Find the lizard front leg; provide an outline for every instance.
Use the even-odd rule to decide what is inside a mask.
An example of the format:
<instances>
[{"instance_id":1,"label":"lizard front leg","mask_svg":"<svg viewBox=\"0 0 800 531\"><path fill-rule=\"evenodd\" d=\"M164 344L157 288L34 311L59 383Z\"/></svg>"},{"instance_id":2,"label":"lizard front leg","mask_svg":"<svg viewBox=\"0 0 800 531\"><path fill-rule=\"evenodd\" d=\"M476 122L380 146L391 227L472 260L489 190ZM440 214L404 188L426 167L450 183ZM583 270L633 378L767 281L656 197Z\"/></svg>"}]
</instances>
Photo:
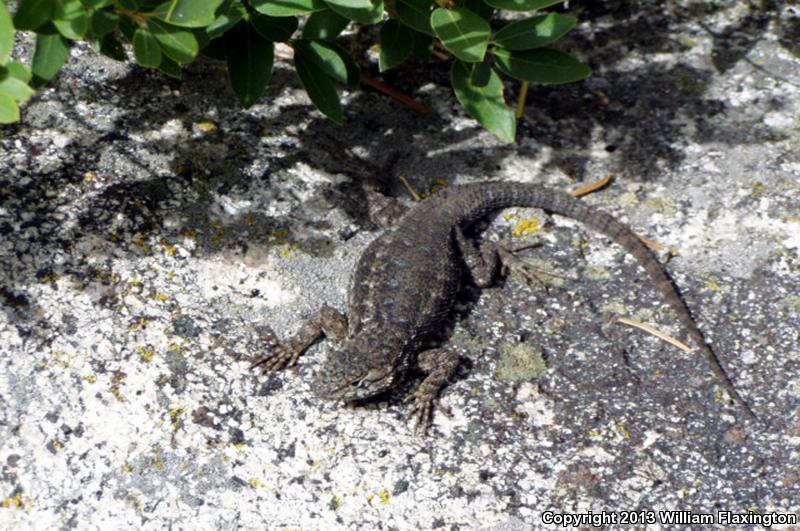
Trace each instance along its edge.
<instances>
[{"instance_id":1,"label":"lizard front leg","mask_svg":"<svg viewBox=\"0 0 800 531\"><path fill-rule=\"evenodd\" d=\"M407 415L408 420L416 418L415 431L425 433L431 425L433 410L440 407L438 403L438 396L440 391L450 380L454 376L459 364L459 357L456 352L442 348L437 348L424 351L418 354L417 361L418 368L427 375L413 393L406 398L406 402L414 402Z\"/></svg>"},{"instance_id":2,"label":"lizard front leg","mask_svg":"<svg viewBox=\"0 0 800 531\"><path fill-rule=\"evenodd\" d=\"M260 366L264 366L264 372L276 371L288 366L296 364L300 356L304 352L323 335L332 339L341 339L347 334L348 324L345 315L330 306L324 305L307 319L298 331L290 338L284 342L277 344L274 349L257 360L251 365L251 369Z\"/></svg>"}]
</instances>

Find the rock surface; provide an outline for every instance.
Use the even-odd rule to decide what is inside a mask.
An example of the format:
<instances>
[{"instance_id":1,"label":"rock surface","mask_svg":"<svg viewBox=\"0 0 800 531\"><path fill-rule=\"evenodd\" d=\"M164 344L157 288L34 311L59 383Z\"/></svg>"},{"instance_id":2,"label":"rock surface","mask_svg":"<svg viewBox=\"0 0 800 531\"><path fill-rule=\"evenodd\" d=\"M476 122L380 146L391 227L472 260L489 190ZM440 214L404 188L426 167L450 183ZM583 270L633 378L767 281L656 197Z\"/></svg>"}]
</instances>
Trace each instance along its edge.
<instances>
[{"instance_id":1,"label":"rock surface","mask_svg":"<svg viewBox=\"0 0 800 531\"><path fill-rule=\"evenodd\" d=\"M596 74L583 84L533 88L516 145L503 145L464 116L444 84L417 85L400 72L389 80L437 111L423 117L370 90L346 95L349 123L339 128L312 110L289 66L280 63L265 103L239 110L218 65L196 65L178 83L132 65L112 62L79 45L58 80L27 104L21 124L3 127L0 145L0 528L190 528L540 529L544 512L564 513L655 511L797 513L800 509L800 294L800 74L798 13L792 7L766 2L652 2L572 2L583 23L566 46L593 66ZM619 248L575 223L531 210L508 210L493 220L484 237L544 242L523 256L554 275L531 287L512 278L466 300L451 340L466 359L459 378L443 394L453 417L436 416L432 437L417 437L401 420L406 408L397 398L356 410L313 400L307 379L331 345L316 345L293 370L263 377L247 370L266 326L288 336L301 317L325 302L342 308L351 268L361 249L378 233L355 184L370 172L404 201L408 197L398 177L406 176L418 190L488 178L540 182L565 189L615 173L614 185L587 197L649 237L681 253L668 263L704 331L721 354L739 389L764 421L763 430L737 424L702 359L609 320L609 315L630 315L680 337L682 331L642 272ZM335 153L370 161L360 176ZM445 67L433 67L431 77L444 80Z\"/></svg>"}]
</instances>

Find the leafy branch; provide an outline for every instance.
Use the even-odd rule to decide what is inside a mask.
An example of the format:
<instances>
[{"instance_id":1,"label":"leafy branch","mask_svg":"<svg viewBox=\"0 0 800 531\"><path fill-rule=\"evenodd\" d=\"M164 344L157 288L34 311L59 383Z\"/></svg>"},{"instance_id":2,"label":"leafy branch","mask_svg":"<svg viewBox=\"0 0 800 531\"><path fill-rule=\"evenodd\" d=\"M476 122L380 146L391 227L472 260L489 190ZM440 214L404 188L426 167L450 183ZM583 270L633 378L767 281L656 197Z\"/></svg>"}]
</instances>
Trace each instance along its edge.
<instances>
[{"instance_id":1,"label":"leafy branch","mask_svg":"<svg viewBox=\"0 0 800 531\"><path fill-rule=\"evenodd\" d=\"M434 43L452 56L451 82L457 98L468 113L500 139L514 141L516 129L515 111L505 103L502 75L528 83L551 84L581 80L591 74L591 69L570 55L550 47L576 25L576 18L553 12L541 13L506 24L495 32L490 23L497 11L536 12L562 2L559 0L345 0L18 0L13 16L4 2L0 2L0 124L20 120L20 108L39 88L53 78L68 59L72 41L88 41L100 52L119 61L128 60L125 43L130 43L137 63L180 78L182 67L194 61L200 54L226 62L234 93L245 108L262 99L272 76L276 41L293 48L295 70L311 100L318 109L337 123L345 120L336 85L357 85L361 79L358 63L335 41L348 24L381 25L379 67L382 72L396 67L414 57L428 62L434 54ZM15 31L36 32L35 52L30 66L11 60Z\"/></svg>"}]
</instances>

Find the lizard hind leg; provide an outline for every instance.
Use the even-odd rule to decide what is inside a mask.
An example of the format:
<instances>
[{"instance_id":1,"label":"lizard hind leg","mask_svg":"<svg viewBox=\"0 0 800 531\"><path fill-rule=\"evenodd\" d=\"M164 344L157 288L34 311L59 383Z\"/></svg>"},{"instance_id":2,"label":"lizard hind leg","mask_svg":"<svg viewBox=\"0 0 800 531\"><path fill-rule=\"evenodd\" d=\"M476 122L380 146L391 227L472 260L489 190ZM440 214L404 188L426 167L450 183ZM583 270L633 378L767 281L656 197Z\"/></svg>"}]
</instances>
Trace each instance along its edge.
<instances>
[{"instance_id":1,"label":"lizard hind leg","mask_svg":"<svg viewBox=\"0 0 800 531\"><path fill-rule=\"evenodd\" d=\"M415 421L415 432L425 434L430 427L434 410L437 409L449 416L449 412L443 409L438 401L439 392L451 379L456 373L459 363L459 357L456 352L443 348L437 348L424 351L418 354L417 359L418 368L427 375L412 394L406 398L405 402L413 402L406 417L410 421Z\"/></svg>"},{"instance_id":2,"label":"lizard hind leg","mask_svg":"<svg viewBox=\"0 0 800 531\"><path fill-rule=\"evenodd\" d=\"M455 238L459 253L470 274L474 284L480 288L485 288L491 286L496 274L498 268L499 258L496 244L486 243L477 248L466 237L460 227L455 227L454 232Z\"/></svg>"},{"instance_id":3,"label":"lizard hind leg","mask_svg":"<svg viewBox=\"0 0 800 531\"><path fill-rule=\"evenodd\" d=\"M272 349L253 363L250 368L262 366L265 372L270 372L280 370L286 367L295 365L302 354L322 336L337 340L342 338L347 334L348 324L345 315L330 306L325 305L308 317L297 332L285 342L275 343Z\"/></svg>"},{"instance_id":4,"label":"lizard hind leg","mask_svg":"<svg viewBox=\"0 0 800 531\"><path fill-rule=\"evenodd\" d=\"M490 287L499 268L502 275L509 273L516 275L528 283L536 282L547 287L546 283L539 275L553 275L534 267L515 255L514 253L534 247L539 247L539 243L527 243L513 247L508 247L492 242L483 242L478 249L468 240L461 229L456 226L455 237L459 252L470 273L473 282L480 288Z\"/></svg>"}]
</instances>

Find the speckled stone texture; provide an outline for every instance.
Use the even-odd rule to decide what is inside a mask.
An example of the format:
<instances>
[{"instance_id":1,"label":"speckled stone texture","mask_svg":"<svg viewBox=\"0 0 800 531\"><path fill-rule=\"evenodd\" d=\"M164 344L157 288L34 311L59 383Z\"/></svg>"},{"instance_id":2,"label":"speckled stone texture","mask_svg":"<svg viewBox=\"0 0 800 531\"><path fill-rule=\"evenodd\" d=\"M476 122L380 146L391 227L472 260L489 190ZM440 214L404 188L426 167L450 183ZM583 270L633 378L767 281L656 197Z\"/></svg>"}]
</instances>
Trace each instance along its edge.
<instances>
[{"instance_id":1,"label":"speckled stone texture","mask_svg":"<svg viewBox=\"0 0 800 531\"><path fill-rule=\"evenodd\" d=\"M436 111L423 117L370 90L347 93L348 125L337 127L312 110L288 64L279 64L265 102L244 112L236 106L222 70L212 62L196 65L178 82L128 64L113 63L78 45L59 79L26 105L22 123L3 127L0 136L0 526L4 529L287 529L541 529L545 510L559 513L669 510L797 513L800 508L800 123L800 25L796 9L782 2L569 2L582 23L565 46L594 66L595 75L579 85L533 88L516 145L501 144L464 116L446 86L446 65L433 65L420 80L409 71L391 72L386 78ZM266 377L248 370L249 361L262 352L266 327L288 336L302 317L325 303L342 309L353 262L378 231L358 182L368 174L409 204L400 175L420 189L490 178L543 183L566 190L610 173L617 175L613 185L586 198L679 254L667 262L701 327L726 363L737 387L765 422L763 430L738 425L703 359L612 321L614 315L628 315L681 337L675 318L634 262L607 239L568 220L521 208L503 212L488 225L484 238L542 242L521 256L550 274L530 286L512 277L485 291L466 290L449 343L465 362L442 398L453 416L436 415L431 437L417 437L403 421L402 391L370 406L356 409L314 399L308 378L331 346L315 345L296 368ZM344 159L370 161L357 172Z\"/></svg>"}]
</instances>

